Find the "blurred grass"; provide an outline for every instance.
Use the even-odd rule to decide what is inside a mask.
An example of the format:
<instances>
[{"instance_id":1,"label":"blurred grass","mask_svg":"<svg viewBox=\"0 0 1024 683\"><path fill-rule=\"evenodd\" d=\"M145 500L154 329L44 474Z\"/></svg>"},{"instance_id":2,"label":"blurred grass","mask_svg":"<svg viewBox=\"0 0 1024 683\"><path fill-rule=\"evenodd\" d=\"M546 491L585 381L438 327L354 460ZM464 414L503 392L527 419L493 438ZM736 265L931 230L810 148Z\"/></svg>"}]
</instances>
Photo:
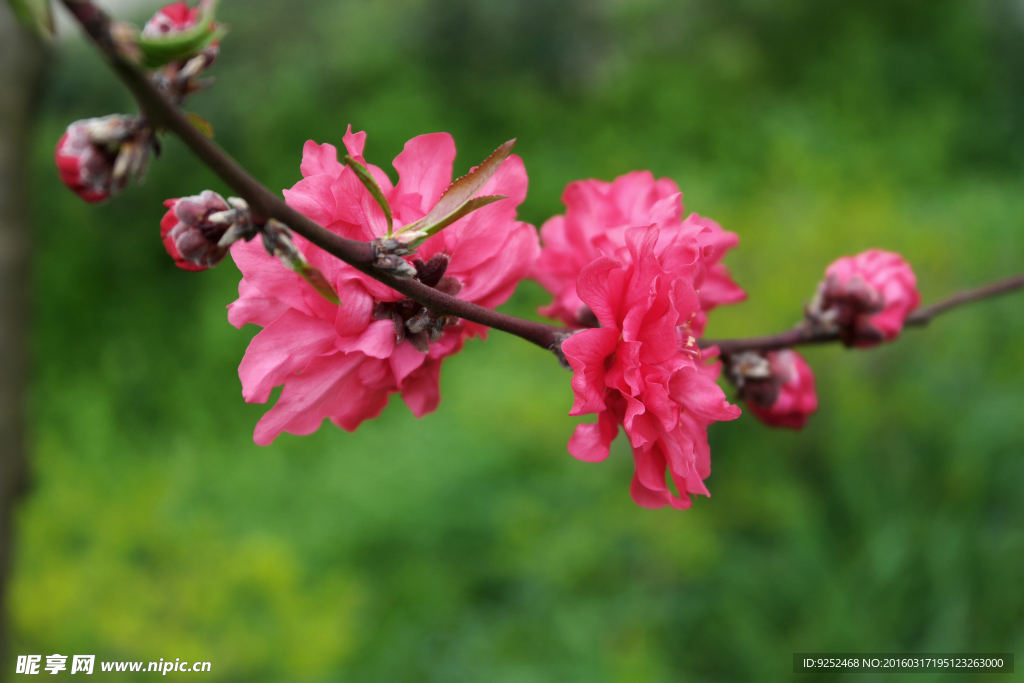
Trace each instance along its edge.
<instances>
[{"instance_id":1,"label":"blurred grass","mask_svg":"<svg viewBox=\"0 0 1024 683\"><path fill-rule=\"evenodd\" d=\"M13 603L16 653L95 653L100 660L209 659L215 681L685 681L788 680L794 651L1024 651L1024 419L1024 318L1019 295L957 312L878 350L809 349L823 407L802 433L767 431L748 417L712 428L712 496L687 512L643 511L628 500L631 456L619 441L604 465L577 463L564 450L573 425L568 375L537 349L496 332L445 363L440 410L418 422L396 398L382 417L349 435L329 425L310 437L282 436L268 449L252 445L251 430L265 408L242 403L236 367L255 328L236 332L224 319L239 277L231 264L197 276L174 269L156 237L163 198L224 187L171 139L145 185L102 207L84 206L57 183L51 147L68 121L132 107L86 45L71 43L58 51L35 139L36 296L32 412L34 488L22 511ZM566 182L644 168L679 181L689 209L714 218L743 238L728 262L751 301L713 314L709 336L761 334L792 325L829 261L874 246L902 252L914 266L926 301L1021 269L1024 258L1024 62L1020 3L904 0L849 3L765 2L394 0L379 3L251 0L222 7L232 28L215 71L220 83L190 104L214 124L219 142L274 189L293 185L304 140L339 143L346 124L368 131L367 158L384 168L413 135L445 129L457 138L457 173L514 135L532 182L521 216L537 225L556 212ZM538 286L524 282L505 310L527 316L546 298ZM922 674L921 681L974 679Z\"/></svg>"}]
</instances>

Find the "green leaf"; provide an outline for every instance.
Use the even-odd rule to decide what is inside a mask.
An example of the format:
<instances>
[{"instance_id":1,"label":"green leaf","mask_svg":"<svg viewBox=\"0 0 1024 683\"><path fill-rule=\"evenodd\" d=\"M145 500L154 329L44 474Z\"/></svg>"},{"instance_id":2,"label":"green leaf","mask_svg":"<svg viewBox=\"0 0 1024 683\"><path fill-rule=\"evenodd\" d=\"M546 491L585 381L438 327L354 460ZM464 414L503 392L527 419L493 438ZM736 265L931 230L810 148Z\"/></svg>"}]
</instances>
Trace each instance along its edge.
<instances>
[{"instance_id":1,"label":"green leaf","mask_svg":"<svg viewBox=\"0 0 1024 683\"><path fill-rule=\"evenodd\" d=\"M503 144L485 160L466 175L456 180L448 187L434 207L420 222L424 226L438 223L446 216L456 211L479 191L494 174L511 152L516 140L514 139Z\"/></svg>"},{"instance_id":2,"label":"green leaf","mask_svg":"<svg viewBox=\"0 0 1024 683\"><path fill-rule=\"evenodd\" d=\"M330 283L319 269L305 262L294 269L301 276L327 300L337 305L341 305L342 303L338 295Z\"/></svg>"},{"instance_id":3,"label":"green leaf","mask_svg":"<svg viewBox=\"0 0 1024 683\"><path fill-rule=\"evenodd\" d=\"M382 210L386 218L388 226L386 236L390 238L393 227L393 216L388 202L383 192L370 172L368 168L350 156L346 154L344 158L345 164L352 168L357 177L370 193Z\"/></svg>"},{"instance_id":4,"label":"green leaf","mask_svg":"<svg viewBox=\"0 0 1024 683\"><path fill-rule=\"evenodd\" d=\"M209 122L199 115L195 113L188 113L186 116L190 123L207 137L212 139L214 136L214 131L212 126Z\"/></svg>"},{"instance_id":5,"label":"green leaf","mask_svg":"<svg viewBox=\"0 0 1024 683\"><path fill-rule=\"evenodd\" d=\"M21 23L46 38L54 36L54 25L51 0L8 0L15 15Z\"/></svg>"},{"instance_id":6,"label":"green leaf","mask_svg":"<svg viewBox=\"0 0 1024 683\"><path fill-rule=\"evenodd\" d=\"M503 144L483 162L464 176L453 182L446 190L437 203L425 217L401 230L402 233L422 232L429 236L438 232L466 215L486 205L504 198L504 196L490 196L473 199L473 195L480 191L509 155L516 141L513 139ZM423 241L418 239L417 244Z\"/></svg>"},{"instance_id":7,"label":"green leaf","mask_svg":"<svg viewBox=\"0 0 1024 683\"><path fill-rule=\"evenodd\" d=\"M494 202L507 198L507 196L501 195L492 195L474 198L465 203L436 223L420 229L429 237L442 230L463 217L476 210Z\"/></svg>"},{"instance_id":8,"label":"green leaf","mask_svg":"<svg viewBox=\"0 0 1024 683\"><path fill-rule=\"evenodd\" d=\"M166 36L154 37L139 35L138 46L142 53L144 66L154 68L195 55L212 43L220 39L226 34L226 30L214 21L217 0L211 0L204 4L200 18L193 28Z\"/></svg>"}]
</instances>

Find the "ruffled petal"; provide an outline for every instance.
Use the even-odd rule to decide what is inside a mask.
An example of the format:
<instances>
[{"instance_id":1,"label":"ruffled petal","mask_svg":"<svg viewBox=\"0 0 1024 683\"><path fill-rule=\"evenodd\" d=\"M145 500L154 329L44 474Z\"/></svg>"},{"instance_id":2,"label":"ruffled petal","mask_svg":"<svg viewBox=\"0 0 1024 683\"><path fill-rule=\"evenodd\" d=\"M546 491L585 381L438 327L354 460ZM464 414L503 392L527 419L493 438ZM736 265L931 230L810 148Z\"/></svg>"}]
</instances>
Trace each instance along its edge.
<instances>
[{"instance_id":1,"label":"ruffled petal","mask_svg":"<svg viewBox=\"0 0 1024 683\"><path fill-rule=\"evenodd\" d=\"M405 379L401 394L403 400L415 417L420 418L436 409L440 400L439 384L441 362L438 360L428 359Z\"/></svg>"},{"instance_id":2,"label":"ruffled petal","mask_svg":"<svg viewBox=\"0 0 1024 683\"><path fill-rule=\"evenodd\" d=\"M282 431L298 435L307 435L317 430L324 418L339 413L344 413L359 405L360 395L342 389L346 381L366 358L360 354L335 353L328 355L315 357L301 374L290 376L275 406L263 416L257 424L254 433L254 441L259 445L269 445Z\"/></svg>"},{"instance_id":3,"label":"ruffled petal","mask_svg":"<svg viewBox=\"0 0 1024 683\"><path fill-rule=\"evenodd\" d=\"M335 334L329 322L289 309L253 338L239 367L239 375L243 388L243 396L248 403L263 403L267 401L273 388L282 383L291 375L303 369L314 357L333 349Z\"/></svg>"},{"instance_id":4,"label":"ruffled petal","mask_svg":"<svg viewBox=\"0 0 1024 683\"><path fill-rule=\"evenodd\" d=\"M577 426L568 444L568 450L571 455L579 460L586 462L599 462L604 460L608 457L611 443L617 434L618 430L617 422L611 411L602 411L599 416L598 424L581 424Z\"/></svg>"},{"instance_id":5,"label":"ruffled petal","mask_svg":"<svg viewBox=\"0 0 1024 683\"><path fill-rule=\"evenodd\" d=\"M268 296L251 284L243 277L239 283L239 298L227 306L229 323L239 329L250 323L265 327L282 315L285 311L290 310L289 306L275 298Z\"/></svg>"},{"instance_id":6,"label":"ruffled petal","mask_svg":"<svg viewBox=\"0 0 1024 683\"><path fill-rule=\"evenodd\" d=\"M452 183L452 170L456 152L454 141L449 133L436 133L417 136L406 143L403 150L395 159L393 165L399 175L399 182L392 193L397 197L401 195L418 194L420 198L420 207L425 214L436 204L444 191Z\"/></svg>"},{"instance_id":7,"label":"ruffled petal","mask_svg":"<svg viewBox=\"0 0 1024 683\"><path fill-rule=\"evenodd\" d=\"M605 380L606 360L615 351L619 337L618 329L598 328L577 332L562 342L562 351L573 369L572 387L576 398L569 415L578 415L600 412L606 408L604 400L606 388Z\"/></svg>"},{"instance_id":8,"label":"ruffled petal","mask_svg":"<svg viewBox=\"0 0 1024 683\"><path fill-rule=\"evenodd\" d=\"M337 337L335 346L339 351L348 352L359 352L371 357L379 359L387 359L395 349L395 337L393 321L388 320L370 322L358 336Z\"/></svg>"},{"instance_id":9,"label":"ruffled petal","mask_svg":"<svg viewBox=\"0 0 1024 683\"><path fill-rule=\"evenodd\" d=\"M300 170L304 178L324 174L335 176L341 172L343 165L338 161L337 148L330 144L318 144L312 140L308 140L303 147L303 155Z\"/></svg>"}]
</instances>

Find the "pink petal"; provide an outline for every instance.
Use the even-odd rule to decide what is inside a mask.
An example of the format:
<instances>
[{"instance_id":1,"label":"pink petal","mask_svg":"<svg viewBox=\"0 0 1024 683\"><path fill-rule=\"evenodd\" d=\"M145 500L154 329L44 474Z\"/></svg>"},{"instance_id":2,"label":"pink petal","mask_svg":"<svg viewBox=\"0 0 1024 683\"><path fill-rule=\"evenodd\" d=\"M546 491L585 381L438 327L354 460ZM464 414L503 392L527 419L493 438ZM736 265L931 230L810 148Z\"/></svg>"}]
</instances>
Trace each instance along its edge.
<instances>
[{"instance_id":1,"label":"pink petal","mask_svg":"<svg viewBox=\"0 0 1024 683\"><path fill-rule=\"evenodd\" d=\"M439 380L441 361L432 359L425 362L404 380L401 397L415 417L420 418L436 409L440 399L439 386Z\"/></svg>"},{"instance_id":2,"label":"pink petal","mask_svg":"<svg viewBox=\"0 0 1024 683\"><path fill-rule=\"evenodd\" d=\"M338 307L335 322L335 330L339 337L356 336L362 333L373 320L372 311L374 304L373 299L358 280L347 280L335 285L342 305Z\"/></svg>"},{"instance_id":3,"label":"pink petal","mask_svg":"<svg viewBox=\"0 0 1024 683\"><path fill-rule=\"evenodd\" d=\"M710 421L726 421L736 419L741 412L738 406L729 404L724 392L716 383L694 367L682 367L673 374L670 381L670 392L674 399L689 412L699 419Z\"/></svg>"},{"instance_id":4,"label":"pink petal","mask_svg":"<svg viewBox=\"0 0 1024 683\"><path fill-rule=\"evenodd\" d=\"M239 283L239 298L227 306L229 323L237 328L241 329L243 325L250 323L266 327L282 314L289 309L288 305L268 296L251 284L243 277Z\"/></svg>"},{"instance_id":5,"label":"pink petal","mask_svg":"<svg viewBox=\"0 0 1024 683\"><path fill-rule=\"evenodd\" d=\"M329 416L332 423L348 432L354 432L362 422L378 417L388 402L389 392L382 390L369 388L359 384L355 377L349 377L340 391L347 392L350 398L349 402L340 407L337 412Z\"/></svg>"},{"instance_id":6,"label":"pink petal","mask_svg":"<svg viewBox=\"0 0 1024 683\"><path fill-rule=\"evenodd\" d=\"M396 346L389 359L394 377L398 387L402 387L404 381L411 373L422 365L427 360L427 355L414 348L409 341L405 340L400 344Z\"/></svg>"},{"instance_id":7,"label":"pink petal","mask_svg":"<svg viewBox=\"0 0 1024 683\"><path fill-rule=\"evenodd\" d=\"M606 390L605 377L605 361L615 351L619 338L619 331L613 328L598 328L576 332L562 343L562 351L573 369L572 387L576 398L569 415L578 415L599 412L605 409L604 395Z\"/></svg>"},{"instance_id":8,"label":"pink petal","mask_svg":"<svg viewBox=\"0 0 1024 683\"><path fill-rule=\"evenodd\" d=\"M461 251L454 251L447 274L458 279L463 286L458 298L489 308L496 308L510 297L518 284L532 268L540 249L536 230L527 223L507 222L500 228L504 233L503 238L492 240L501 247L492 258L469 269L465 267Z\"/></svg>"},{"instance_id":9,"label":"pink petal","mask_svg":"<svg viewBox=\"0 0 1024 683\"><path fill-rule=\"evenodd\" d=\"M346 168L333 182L331 188L336 203L335 220L354 226L358 226L358 231L354 234L348 234L350 238L370 241L385 234L387 227L386 217L374 198L350 168Z\"/></svg>"},{"instance_id":10,"label":"pink petal","mask_svg":"<svg viewBox=\"0 0 1024 683\"><path fill-rule=\"evenodd\" d=\"M366 136L366 132L353 133L351 124L349 124L343 139L343 143L346 148L348 154L353 157L362 157L365 144Z\"/></svg>"},{"instance_id":11,"label":"pink petal","mask_svg":"<svg viewBox=\"0 0 1024 683\"><path fill-rule=\"evenodd\" d=\"M299 275L285 267L279 260L268 255L258 238L248 242L240 241L232 245L230 252L233 259L247 281L266 295L277 299L288 306L308 315L314 315L323 319L333 321L336 316L337 306L327 301ZM305 241L296 238L297 247Z\"/></svg>"},{"instance_id":12,"label":"pink petal","mask_svg":"<svg viewBox=\"0 0 1024 683\"><path fill-rule=\"evenodd\" d=\"M254 440L258 445L268 445L283 431L299 435L309 434L317 430L324 418L337 413L346 411L346 404L357 403L359 397L350 392L341 391L345 382L366 358L360 354L350 354L336 353L331 355L315 357L301 374L290 376L276 405L261 418L255 427Z\"/></svg>"},{"instance_id":13,"label":"pink petal","mask_svg":"<svg viewBox=\"0 0 1024 683\"><path fill-rule=\"evenodd\" d=\"M325 175L318 175L301 180L290 189L283 190L283 194L288 205L319 224L325 226L332 222L336 209L336 201L330 187L337 176Z\"/></svg>"},{"instance_id":14,"label":"pink petal","mask_svg":"<svg viewBox=\"0 0 1024 683\"><path fill-rule=\"evenodd\" d=\"M273 388L283 382L294 373L304 368L312 358L333 349L335 333L329 323L318 318L305 315L290 308L253 338L248 347L239 368L239 376L243 386L243 397L249 403L263 403L267 401Z\"/></svg>"},{"instance_id":15,"label":"pink petal","mask_svg":"<svg viewBox=\"0 0 1024 683\"><path fill-rule=\"evenodd\" d=\"M518 155L511 154L502 164L497 171L480 190L477 196L500 195L508 197L509 203L516 207L525 200L527 194L528 178L523 161Z\"/></svg>"},{"instance_id":16,"label":"pink petal","mask_svg":"<svg viewBox=\"0 0 1024 683\"><path fill-rule=\"evenodd\" d=\"M395 349L395 339L394 326L392 320L374 320L357 336L337 337L335 341L335 347L340 351L349 353L359 352L371 357L386 360Z\"/></svg>"},{"instance_id":17,"label":"pink petal","mask_svg":"<svg viewBox=\"0 0 1024 683\"><path fill-rule=\"evenodd\" d=\"M395 159L393 164L399 175L399 182L392 193L396 196L414 193L419 194L421 199L420 207L425 213L436 204L442 193L452 183L452 168L456 153L454 141L447 132L417 136L406 143L403 150Z\"/></svg>"},{"instance_id":18,"label":"pink petal","mask_svg":"<svg viewBox=\"0 0 1024 683\"><path fill-rule=\"evenodd\" d=\"M623 297L623 268L619 262L609 257L599 257L582 269L578 278L576 287L578 296L591 310L605 328L619 329L618 313Z\"/></svg>"},{"instance_id":19,"label":"pink petal","mask_svg":"<svg viewBox=\"0 0 1024 683\"><path fill-rule=\"evenodd\" d=\"M568 451L574 457L585 462L599 462L605 460L609 454L610 445L617 434L618 428L615 418L610 411L601 411L597 424L581 424L577 426L568 444Z\"/></svg>"},{"instance_id":20,"label":"pink petal","mask_svg":"<svg viewBox=\"0 0 1024 683\"><path fill-rule=\"evenodd\" d=\"M670 495L667 490L652 490L646 487L641 481L638 475L635 474L631 483L630 491L632 499L639 506L650 509L656 509L664 507L670 503Z\"/></svg>"},{"instance_id":21,"label":"pink petal","mask_svg":"<svg viewBox=\"0 0 1024 683\"><path fill-rule=\"evenodd\" d=\"M303 147L303 157L300 166L300 171L305 178L321 174L338 175L344 166L338 162L337 150L335 146L330 144L319 145L312 140L308 140Z\"/></svg>"}]
</instances>

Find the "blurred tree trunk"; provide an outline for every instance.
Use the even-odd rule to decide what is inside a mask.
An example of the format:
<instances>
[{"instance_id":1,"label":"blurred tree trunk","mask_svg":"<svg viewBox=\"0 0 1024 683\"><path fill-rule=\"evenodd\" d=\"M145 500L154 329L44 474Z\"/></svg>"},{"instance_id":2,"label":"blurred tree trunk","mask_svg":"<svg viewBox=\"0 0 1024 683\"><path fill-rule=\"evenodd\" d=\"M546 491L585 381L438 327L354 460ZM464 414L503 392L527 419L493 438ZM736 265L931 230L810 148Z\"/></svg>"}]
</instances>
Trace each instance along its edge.
<instances>
[{"instance_id":1,"label":"blurred tree trunk","mask_svg":"<svg viewBox=\"0 0 1024 683\"><path fill-rule=\"evenodd\" d=\"M41 44L15 21L6 2L0 2L0 660L5 668L9 664L5 654L7 642L7 586L12 560L13 532L13 509L17 499L24 489L27 475L25 448L25 403L28 365L28 307L30 236L27 201L30 116L42 74L43 52Z\"/></svg>"}]
</instances>

